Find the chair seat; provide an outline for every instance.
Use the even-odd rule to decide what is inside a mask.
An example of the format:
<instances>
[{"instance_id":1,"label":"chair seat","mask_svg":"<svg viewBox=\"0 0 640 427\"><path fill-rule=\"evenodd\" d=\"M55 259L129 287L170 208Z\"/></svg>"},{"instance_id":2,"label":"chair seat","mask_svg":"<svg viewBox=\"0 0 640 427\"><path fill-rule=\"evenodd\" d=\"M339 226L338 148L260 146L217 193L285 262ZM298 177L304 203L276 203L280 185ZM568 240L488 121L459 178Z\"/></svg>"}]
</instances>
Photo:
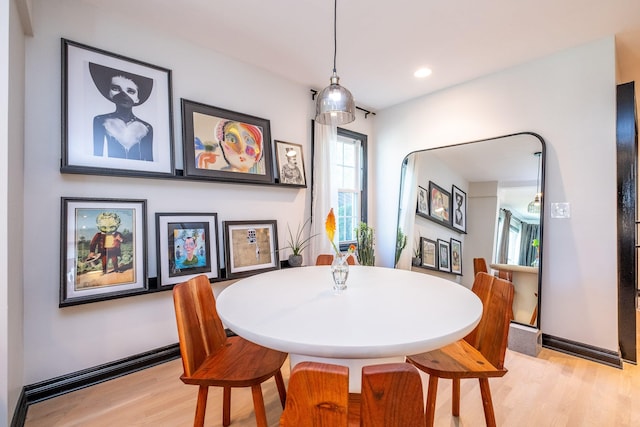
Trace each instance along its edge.
<instances>
[{"instance_id":1,"label":"chair seat","mask_svg":"<svg viewBox=\"0 0 640 427\"><path fill-rule=\"evenodd\" d=\"M478 378L501 377L507 373L507 369L499 369L495 367L483 356L481 352L464 340L460 340L454 343L433 351L409 356L407 356L407 361L429 374L436 375L441 378L453 379L468 378Z\"/></svg>"},{"instance_id":2,"label":"chair seat","mask_svg":"<svg viewBox=\"0 0 640 427\"><path fill-rule=\"evenodd\" d=\"M287 357L286 353L266 348L246 340L238 336L234 336L227 339L223 348L211 355L207 356L203 362L191 376L181 376L181 380L186 384L209 386L236 387L246 387L263 382L277 374ZM259 359L260 363L254 363Z\"/></svg>"}]
</instances>

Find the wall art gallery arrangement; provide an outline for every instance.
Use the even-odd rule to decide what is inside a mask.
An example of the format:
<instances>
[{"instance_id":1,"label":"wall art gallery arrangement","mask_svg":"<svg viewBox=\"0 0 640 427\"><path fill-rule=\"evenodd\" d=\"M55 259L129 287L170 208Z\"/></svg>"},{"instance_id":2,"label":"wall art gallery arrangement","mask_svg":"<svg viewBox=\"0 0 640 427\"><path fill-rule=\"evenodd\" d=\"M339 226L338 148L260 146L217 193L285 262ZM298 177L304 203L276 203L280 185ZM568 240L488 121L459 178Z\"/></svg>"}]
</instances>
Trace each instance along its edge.
<instances>
[{"instance_id":1,"label":"wall art gallery arrangement","mask_svg":"<svg viewBox=\"0 0 640 427\"><path fill-rule=\"evenodd\" d=\"M61 173L85 174L150 178L203 180L256 185L279 185L298 189L307 187L302 145L277 140L273 147L269 120L181 98L183 170L175 166L172 100L172 72L168 69L62 38L62 122ZM277 225L275 220L223 221L225 267L220 267L218 217L216 213L155 212L155 233L157 253L157 278L150 280L147 276L147 247L146 200L62 197L61 202L61 277L59 307L68 306L165 290L196 275L205 274L211 281L240 277L280 268L277 244Z\"/></svg>"}]
</instances>

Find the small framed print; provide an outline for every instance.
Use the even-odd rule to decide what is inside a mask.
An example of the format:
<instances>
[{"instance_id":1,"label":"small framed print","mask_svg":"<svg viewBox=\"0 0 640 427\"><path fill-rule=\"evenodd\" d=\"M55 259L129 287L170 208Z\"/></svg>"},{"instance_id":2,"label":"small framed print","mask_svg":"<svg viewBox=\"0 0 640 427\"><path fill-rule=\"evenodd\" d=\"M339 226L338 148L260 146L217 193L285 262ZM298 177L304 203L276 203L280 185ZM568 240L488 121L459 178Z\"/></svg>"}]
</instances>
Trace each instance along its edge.
<instances>
[{"instance_id":1,"label":"small framed print","mask_svg":"<svg viewBox=\"0 0 640 427\"><path fill-rule=\"evenodd\" d=\"M440 271L451 272L450 253L450 242L441 239L437 239L438 251L438 270Z\"/></svg>"},{"instance_id":2,"label":"small framed print","mask_svg":"<svg viewBox=\"0 0 640 427\"><path fill-rule=\"evenodd\" d=\"M224 221L225 258L226 278L233 278L243 277L262 272L279 269L279 265L277 242L277 223L274 219L266 221Z\"/></svg>"},{"instance_id":3,"label":"small framed print","mask_svg":"<svg viewBox=\"0 0 640 427\"><path fill-rule=\"evenodd\" d=\"M429 216L434 219L448 225L451 224L450 212L451 198L450 193L431 181L429 183Z\"/></svg>"},{"instance_id":4,"label":"small framed print","mask_svg":"<svg viewBox=\"0 0 640 427\"><path fill-rule=\"evenodd\" d=\"M450 239L451 267L451 273L462 275L462 245L461 241L452 238Z\"/></svg>"},{"instance_id":5,"label":"small framed print","mask_svg":"<svg viewBox=\"0 0 640 427\"><path fill-rule=\"evenodd\" d=\"M436 241L426 238L421 238L422 263L422 267L433 269L438 269L438 256L437 245Z\"/></svg>"},{"instance_id":6,"label":"small framed print","mask_svg":"<svg viewBox=\"0 0 640 427\"><path fill-rule=\"evenodd\" d=\"M61 307L141 294L148 292L146 270L146 200L62 198L61 281L59 306Z\"/></svg>"},{"instance_id":7,"label":"small framed print","mask_svg":"<svg viewBox=\"0 0 640 427\"><path fill-rule=\"evenodd\" d=\"M467 200L466 193L454 185L453 184L452 191L452 226L457 229L463 232L466 232L466 216Z\"/></svg>"},{"instance_id":8,"label":"small framed print","mask_svg":"<svg viewBox=\"0 0 640 427\"><path fill-rule=\"evenodd\" d=\"M282 184L295 186L306 187L306 182L304 165L302 149L302 145L275 140L276 154L276 160L279 177L279 183Z\"/></svg>"},{"instance_id":9,"label":"small framed print","mask_svg":"<svg viewBox=\"0 0 640 427\"><path fill-rule=\"evenodd\" d=\"M218 242L217 213L156 213L157 253L158 267L157 280L159 289L170 289L176 284L187 280L198 275L205 274L210 280L220 277Z\"/></svg>"},{"instance_id":10,"label":"small framed print","mask_svg":"<svg viewBox=\"0 0 640 427\"><path fill-rule=\"evenodd\" d=\"M182 99L183 135L184 175L188 177L229 182L260 183L272 184L274 180L270 125L269 120L241 113Z\"/></svg>"},{"instance_id":11,"label":"small framed print","mask_svg":"<svg viewBox=\"0 0 640 427\"><path fill-rule=\"evenodd\" d=\"M105 175L142 176L173 176L175 172L174 163L172 103L171 90L171 71L167 69L67 40L62 38L63 117L62 122L62 157L61 172Z\"/></svg>"},{"instance_id":12,"label":"small framed print","mask_svg":"<svg viewBox=\"0 0 640 427\"><path fill-rule=\"evenodd\" d=\"M429 216L428 201L428 194L426 189L418 185L417 198L417 213L424 216Z\"/></svg>"}]
</instances>

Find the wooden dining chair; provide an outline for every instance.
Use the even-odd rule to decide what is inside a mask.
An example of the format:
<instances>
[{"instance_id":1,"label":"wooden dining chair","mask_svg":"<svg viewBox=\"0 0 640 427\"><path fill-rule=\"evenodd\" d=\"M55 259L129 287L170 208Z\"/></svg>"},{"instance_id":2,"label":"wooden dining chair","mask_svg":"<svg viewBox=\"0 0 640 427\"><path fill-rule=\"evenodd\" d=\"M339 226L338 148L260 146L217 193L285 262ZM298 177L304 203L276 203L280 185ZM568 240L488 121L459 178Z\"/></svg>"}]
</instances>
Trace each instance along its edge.
<instances>
[{"instance_id":1,"label":"wooden dining chair","mask_svg":"<svg viewBox=\"0 0 640 427\"><path fill-rule=\"evenodd\" d=\"M315 266L324 265L331 265L333 261L334 257L334 255L330 254L321 254L317 256L316 262ZM347 257L347 263L350 265L355 265L355 260L353 255L352 254Z\"/></svg>"},{"instance_id":2,"label":"wooden dining chair","mask_svg":"<svg viewBox=\"0 0 640 427\"><path fill-rule=\"evenodd\" d=\"M476 275L472 290L483 302L483 314L477 327L463 339L440 349L407 357L407 361L428 374L429 378L426 408L426 426L433 426L434 422L437 387L439 378L452 379L452 414L459 417L460 403L460 378L479 378L480 388L487 427L496 427L495 417L489 385L489 377L503 377L507 371L504 367L504 360L508 339L510 321L509 314L514 295L514 288L512 282L481 272Z\"/></svg>"},{"instance_id":3,"label":"wooden dining chair","mask_svg":"<svg viewBox=\"0 0 640 427\"><path fill-rule=\"evenodd\" d=\"M480 272L488 273L488 269L486 261L484 258L475 258L473 259L474 271L474 277Z\"/></svg>"},{"instance_id":4,"label":"wooden dining chair","mask_svg":"<svg viewBox=\"0 0 640 427\"><path fill-rule=\"evenodd\" d=\"M216 310L216 303L209 280L205 275L199 275L174 287L173 295L180 350L184 372L180 378L184 383L199 386L194 423L194 426L203 426L205 415L208 391L209 386L223 387L223 425L227 427L230 423L231 388L236 387L251 387L256 420L258 427L267 427L266 413L260 384L271 378L275 379L281 402L284 408L286 395L281 369L288 354L260 346L237 336L227 337L221 320Z\"/></svg>"},{"instance_id":5,"label":"wooden dining chair","mask_svg":"<svg viewBox=\"0 0 640 427\"><path fill-rule=\"evenodd\" d=\"M362 380L360 418L360 427L425 427L425 414L422 383L418 370L409 363L387 363L362 367Z\"/></svg>"},{"instance_id":6,"label":"wooden dining chair","mask_svg":"<svg viewBox=\"0 0 640 427\"><path fill-rule=\"evenodd\" d=\"M286 404L280 420L280 427L348 427L349 387L349 371L347 367L338 365L315 362L300 362L292 369L289 380Z\"/></svg>"}]
</instances>

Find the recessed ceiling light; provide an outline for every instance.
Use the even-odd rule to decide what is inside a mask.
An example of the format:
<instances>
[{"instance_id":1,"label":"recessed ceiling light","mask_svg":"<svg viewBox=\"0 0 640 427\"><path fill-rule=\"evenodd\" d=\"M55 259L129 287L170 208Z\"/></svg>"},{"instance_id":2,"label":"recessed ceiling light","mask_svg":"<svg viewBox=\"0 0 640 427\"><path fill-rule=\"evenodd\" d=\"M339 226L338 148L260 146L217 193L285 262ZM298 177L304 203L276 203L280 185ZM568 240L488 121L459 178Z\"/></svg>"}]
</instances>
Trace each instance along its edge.
<instances>
[{"instance_id":1,"label":"recessed ceiling light","mask_svg":"<svg viewBox=\"0 0 640 427\"><path fill-rule=\"evenodd\" d=\"M415 77L418 78L423 78L428 76L432 74L432 70L428 68L419 68L414 74Z\"/></svg>"}]
</instances>

